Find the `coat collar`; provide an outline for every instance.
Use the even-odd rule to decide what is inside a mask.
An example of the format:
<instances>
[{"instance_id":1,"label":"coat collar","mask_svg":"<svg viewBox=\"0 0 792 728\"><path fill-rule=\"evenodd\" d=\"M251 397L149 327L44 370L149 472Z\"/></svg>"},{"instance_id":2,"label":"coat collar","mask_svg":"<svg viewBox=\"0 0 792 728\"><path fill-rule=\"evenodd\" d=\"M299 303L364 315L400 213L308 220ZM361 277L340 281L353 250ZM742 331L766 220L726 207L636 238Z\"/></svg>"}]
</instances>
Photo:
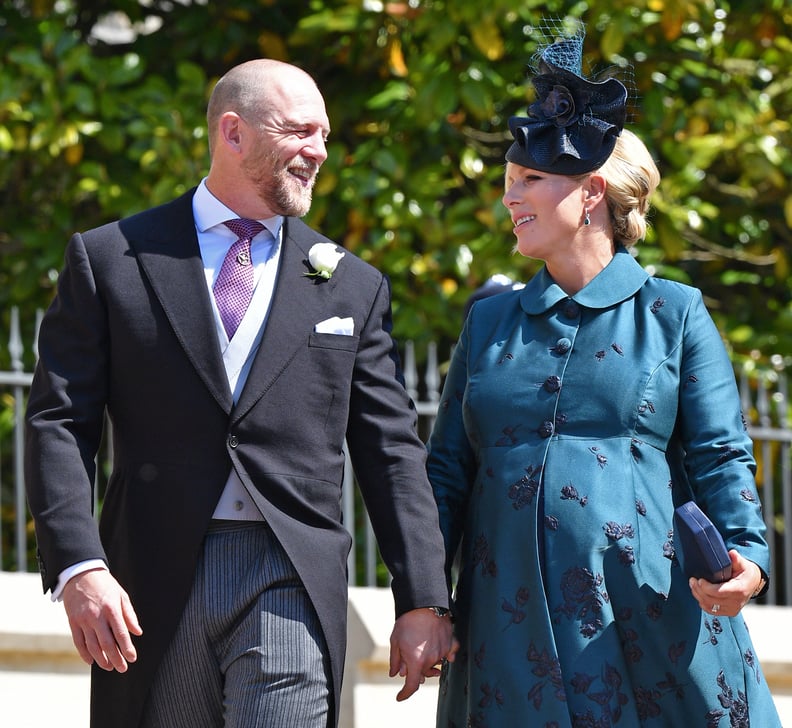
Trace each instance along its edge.
<instances>
[{"instance_id":1,"label":"coat collar","mask_svg":"<svg viewBox=\"0 0 792 728\"><path fill-rule=\"evenodd\" d=\"M633 296L643 285L650 276L624 247L619 247L608 265L591 281L582 289L572 296L568 296L554 281L545 266L530 280L520 294L520 305L526 313L534 315L543 313L561 301L570 298L582 306L593 309L603 309L617 304Z\"/></svg>"}]
</instances>

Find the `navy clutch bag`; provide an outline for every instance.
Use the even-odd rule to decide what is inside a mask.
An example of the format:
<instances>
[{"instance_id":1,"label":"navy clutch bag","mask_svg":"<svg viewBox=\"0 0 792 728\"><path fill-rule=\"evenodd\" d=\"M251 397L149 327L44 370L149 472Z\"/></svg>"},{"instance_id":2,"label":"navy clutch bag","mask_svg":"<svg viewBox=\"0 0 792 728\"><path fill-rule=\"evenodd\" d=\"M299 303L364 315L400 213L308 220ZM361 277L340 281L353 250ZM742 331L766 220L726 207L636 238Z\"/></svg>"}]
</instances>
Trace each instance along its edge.
<instances>
[{"instance_id":1,"label":"navy clutch bag","mask_svg":"<svg viewBox=\"0 0 792 728\"><path fill-rule=\"evenodd\" d=\"M724 582L731 578L731 562L723 539L713 524L694 501L689 501L674 509L674 539L675 553L684 573L689 577L702 578L714 583Z\"/></svg>"}]
</instances>

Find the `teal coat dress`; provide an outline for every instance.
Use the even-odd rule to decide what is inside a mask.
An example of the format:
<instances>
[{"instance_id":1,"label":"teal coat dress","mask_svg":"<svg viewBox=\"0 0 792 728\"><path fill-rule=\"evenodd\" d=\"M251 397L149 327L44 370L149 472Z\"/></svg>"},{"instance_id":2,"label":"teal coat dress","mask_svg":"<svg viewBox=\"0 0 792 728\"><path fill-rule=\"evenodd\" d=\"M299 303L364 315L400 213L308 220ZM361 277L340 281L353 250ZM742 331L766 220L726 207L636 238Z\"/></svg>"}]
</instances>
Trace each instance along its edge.
<instances>
[{"instance_id":1,"label":"teal coat dress","mask_svg":"<svg viewBox=\"0 0 792 728\"><path fill-rule=\"evenodd\" d=\"M474 305L454 352L429 445L429 469L447 549L449 579L455 581L455 630L462 647L455 662L445 665L440 682L438 728L588 728L658 726L717 728L775 728L780 722L743 619L714 616L699 609L674 554L672 522L674 493L672 443L679 441L684 451L684 470L697 499L732 548L768 571L768 548L754 477L755 465L731 365L698 289L650 276L621 248L606 268L580 292L569 298L543 269L521 290L488 298Z\"/></svg>"}]
</instances>

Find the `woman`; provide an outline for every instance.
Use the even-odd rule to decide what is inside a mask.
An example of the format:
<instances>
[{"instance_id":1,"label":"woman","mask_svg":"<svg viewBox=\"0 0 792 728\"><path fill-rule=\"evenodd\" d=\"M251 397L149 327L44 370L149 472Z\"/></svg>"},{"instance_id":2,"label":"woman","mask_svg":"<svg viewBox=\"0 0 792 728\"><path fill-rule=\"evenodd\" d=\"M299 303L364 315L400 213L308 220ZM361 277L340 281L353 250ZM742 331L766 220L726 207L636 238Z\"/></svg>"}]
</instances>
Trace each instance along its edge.
<instances>
[{"instance_id":1,"label":"woman","mask_svg":"<svg viewBox=\"0 0 792 728\"><path fill-rule=\"evenodd\" d=\"M454 662L443 665L437 726L519 727L678 726L774 728L781 725L739 610L767 587L768 551L754 478L755 466L730 362L698 289L649 276L626 250L644 236L649 199L660 178L647 148L623 126L627 91L619 81L591 82L579 75L581 37L552 46L542 54L529 116L509 120L515 141L507 153L503 201L513 221L517 252L546 264L524 289L486 298L473 306L453 356L429 446L429 467L446 542L449 579L454 556L460 559L454 606L455 632L462 646ZM672 524L674 500L686 500L684 479L727 542L732 566L732 579L720 585L685 577L674 554Z\"/></svg>"}]
</instances>

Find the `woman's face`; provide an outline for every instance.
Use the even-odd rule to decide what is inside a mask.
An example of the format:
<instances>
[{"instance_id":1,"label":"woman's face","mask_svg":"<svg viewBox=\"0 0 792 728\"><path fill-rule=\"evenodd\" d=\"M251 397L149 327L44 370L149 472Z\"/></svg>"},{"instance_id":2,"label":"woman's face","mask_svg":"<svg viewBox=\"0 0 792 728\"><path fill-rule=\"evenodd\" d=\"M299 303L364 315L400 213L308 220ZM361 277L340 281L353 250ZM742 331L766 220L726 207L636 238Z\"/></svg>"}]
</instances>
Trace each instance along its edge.
<instances>
[{"instance_id":1,"label":"woman's face","mask_svg":"<svg viewBox=\"0 0 792 728\"><path fill-rule=\"evenodd\" d=\"M534 170L510 162L506 164L505 189L502 201L509 212L514 226L514 233L517 239L516 250L524 256L547 261L554 256L568 252L575 236L581 228L585 214L585 202L586 194L580 178L551 174Z\"/></svg>"}]
</instances>

